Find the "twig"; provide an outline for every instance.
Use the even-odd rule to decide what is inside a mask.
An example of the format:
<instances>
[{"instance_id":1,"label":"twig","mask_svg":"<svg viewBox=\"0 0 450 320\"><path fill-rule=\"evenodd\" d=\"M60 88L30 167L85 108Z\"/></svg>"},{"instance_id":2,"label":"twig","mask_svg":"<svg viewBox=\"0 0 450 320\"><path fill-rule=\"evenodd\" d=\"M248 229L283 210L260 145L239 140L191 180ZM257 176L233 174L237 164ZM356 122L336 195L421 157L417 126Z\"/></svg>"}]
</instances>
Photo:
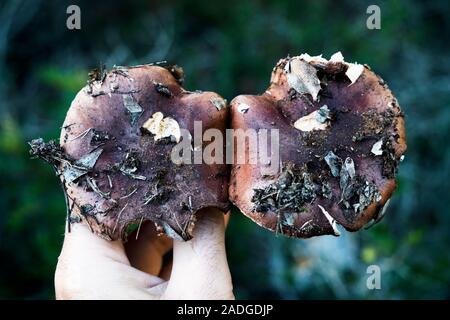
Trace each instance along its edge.
<instances>
[{"instance_id":1,"label":"twig","mask_svg":"<svg viewBox=\"0 0 450 320\"><path fill-rule=\"evenodd\" d=\"M110 189L114 188L113 187L112 181L110 176L108 174L107 177Z\"/></svg>"},{"instance_id":2,"label":"twig","mask_svg":"<svg viewBox=\"0 0 450 320\"><path fill-rule=\"evenodd\" d=\"M89 177L86 177L86 179L88 183L88 185L92 188L94 192L101 196L102 198L106 199L110 199L110 193L105 193L101 191L97 185L95 180Z\"/></svg>"},{"instance_id":3,"label":"twig","mask_svg":"<svg viewBox=\"0 0 450 320\"><path fill-rule=\"evenodd\" d=\"M124 199L129 197L135 193L139 188L140 187L136 187L133 191L126 195L121 197L120 199Z\"/></svg>"},{"instance_id":4,"label":"twig","mask_svg":"<svg viewBox=\"0 0 450 320\"><path fill-rule=\"evenodd\" d=\"M67 191L65 184L65 180L64 177L58 169L56 165L52 164L54 165L52 165L59 180L61 186L63 190L64 197L66 206L66 217L68 225L68 230L69 234L71 232L70 223L70 218L73 207L71 209L69 206L69 201ZM72 199L72 203L74 204L75 203Z\"/></svg>"},{"instance_id":5,"label":"twig","mask_svg":"<svg viewBox=\"0 0 450 320\"><path fill-rule=\"evenodd\" d=\"M300 228L299 230L301 231L304 227L313 221L311 218L310 220L306 221Z\"/></svg>"},{"instance_id":6,"label":"twig","mask_svg":"<svg viewBox=\"0 0 450 320\"><path fill-rule=\"evenodd\" d=\"M121 210L118 215L116 219L115 225L112 232L114 234L116 229L121 216L123 212L128 205L128 202Z\"/></svg>"},{"instance_id":7,"label":"twig","mask_svg":"<svg viewBox=\"0 0 450 320\"><path fill-rule=\"evenodd\" d=\"M68 140L70 142L76 140L80 138L82 138L88 134L93 128L89 128L87 129L81 133L74 137Z\"/></svg>"},{"instance_id":8,"label":"twig","mask_svg":"<svg viewBox=\"0 0 450 320\"><path fill-rule=\"evenodd\" d=\"M179 229L180 230L182 231L182 236L184 239L185 234L182 227L181 226L179 222L176 214L172 214Z\"/></svg>"},{"instance_id":9,"label":"twig","mask_svg":"<svg viewBox=\"0 0 450 320\"><path fill-rule=\"evenodd\" d=\"M72 204L69 211L68 212L67 221L67 225L68 233L72 232L71 231L71 225L72 221L71 214L75 205L75 201L73 200L72 199Z\"/></svg>"},{"instance_id":10,"label":"twig","mask_svg":"<svg viewBox=\"0 0 450 320\"><path fill-rule=\"evenodd\" d=\"M134 239L138 240L138 238L140 231L144 216L142 216L140 220L140 221L137 231L136 238Z\"/></svg>"}]
</instances>

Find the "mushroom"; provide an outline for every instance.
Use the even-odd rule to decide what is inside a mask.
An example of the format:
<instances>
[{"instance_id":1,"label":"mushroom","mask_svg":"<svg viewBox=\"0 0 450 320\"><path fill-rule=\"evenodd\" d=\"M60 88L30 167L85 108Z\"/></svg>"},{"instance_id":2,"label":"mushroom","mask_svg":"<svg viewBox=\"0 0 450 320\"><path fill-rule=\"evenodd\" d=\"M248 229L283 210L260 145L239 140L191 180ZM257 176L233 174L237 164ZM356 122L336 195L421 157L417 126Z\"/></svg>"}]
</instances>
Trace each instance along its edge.
<instances>
[{"instance_id":1,"label":"mushroom","mask_svg":"<svg viewBox=\"0 0 450 320\"><path fill-rule=\"evenodd\" d=\"M211 92L189 92L179 86L184 76L180 68L145 65L135 67L115 67L108 72L97 73L76 96L69 109L61 131L60 146L54 143L46 144L41 140L34 140L31 144L33 154L45 159L53 164L63 183L69 206L69 223L83 221L99 236L111 240L126 238L127 230L148 220L155 223L158 231L178 240L187 240L191 238L196 212L205 207L215 207L225 212L228 207L227 182L228 170L225 164L199 164L177 163L171 161L172 148L182 139L190 139L190 135L182 137L181 131L194 132L194 121L202 121L202 131L212 128L225 132L229 108L217 108L218 101L226 107L223 97Z\"/></svg>"},{"instance_id":2,"label":"mushroom","mask_svg":"<svg viewBox=\"0 0 450 320\"><path fill-rule=\"evenodd\" d=\"M395 178L398 164L406 150L404 118L396 99L383 80L366 65L345 62L340 52L328 61L320 56L312 57L306 54L296 57L281 59L274 68L268 90L263 95L240 95L231 101L231 125L233 129L279 129L280 169L272 175L263 174L264 163L247 163L232 165L229 191L230 199L245 215L264 228L293 237L306 238L322 235L339 235L338 225L350 231L356 231L371 222L379 220L383 208L395 190L396 184ZM242 105L247 106L245 114L241 112Z\"/></svg>"},{"instance_id":3,"label":"mushroom","mask_svg":"<svg viewBox=\"0 0 450 320\"><path fill-rule=\"evenodd\" d=\"M102 68L93 72L87 86L78 93L67 114L61 133L60 144L36 139L31 142L31 154L48 162L53 166L64 188L68 212L68 227L75 222L84 221L96 234L110 240L126 237L128 227L152 220L159 231L174 239L187 240L191 238L197 211L206 207L215 207L226 212L230 200L247 216L263 227L289 236L303 238L328 234L339 236L339 225L352 232L381 221L388 201L395 189L397 168L406 150L406 141L403 115L395 97L381 78L366 65L345 62L341 53L335 53L329 61L321 56L303 55L281 59L274 68L268 90L263 95L240 95L231 101L231 128L246 133L247 129L264 130L277 129L280 143L278 170L269 175L264 168L274 164L270 161L234 163L230 175L224 162L194 164L172 159L174 145L185 142L194 153L202 150L205 142L191 141L196 121L202 121L201 133L213 128L225 136L229 110L225 99L212 92L188 92L181 87L184 76L181 68L146 65L134 67L116 67L107 72ZM250 154L246 159L257 159L259 154ZM246 153L257 152L245 145Z\"/></svg>"}]
</instances>

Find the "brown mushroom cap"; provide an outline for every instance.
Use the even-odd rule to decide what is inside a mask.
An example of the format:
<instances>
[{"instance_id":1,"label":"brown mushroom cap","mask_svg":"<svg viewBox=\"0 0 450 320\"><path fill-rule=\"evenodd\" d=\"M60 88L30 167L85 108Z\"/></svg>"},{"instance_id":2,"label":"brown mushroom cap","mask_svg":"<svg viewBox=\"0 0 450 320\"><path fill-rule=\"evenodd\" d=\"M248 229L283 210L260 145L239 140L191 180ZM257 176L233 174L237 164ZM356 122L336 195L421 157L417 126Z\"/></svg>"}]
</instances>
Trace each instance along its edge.
<instances>
[{"instance_id":1,"label":"brown mushroom cap","mask_svg":"<svg viewBox=\"0 0 450 320\"><path fill-rule=\"evenodd\" d=\"M396 188L395 177L398 163L406 149L405 133L403 116L396 99L383 80L366 66L350 64L338 59L328 61L320 57L303 56L281 59L273 70L270 87L261 96L243 95L236 97L231 103L232 128L237 129L278 129L280 138L280 156L283 166L277 174L269 176L261 175L262 164L241 164L232 166L229 192L231 201L246 215L264 228L290 236L305 238L326 234L339 235L336 223L351 231L356 231L372 221L379 221L382 217L382 209ZM317 130L309 130L300 119L317 119L317 112L321 107L322 117ZM240 112L242 103L246 105L246 112ZM331 159L332 166L328 165L326 159ZM351 172L354 165L355 175Z\"/></svg>"},{"instance_id":2,"label":"brown mushroom cap","mask_svg":"<svg viewBox=\"0 0 450 320\"><path fill-rule=\"evenodd\" d=\"M177 165L171 161L170 155L176 139L176 133L156 139L155 135L143 128L144 123L158 112L172 124L193 133L195 121L202 121L202 129L215 128L225 133L228 114L225 101L217 94L210 92L189 92L180 87L180 69L146 65L137 67L117 67L106 73L95 76L76 96L66 116L60 138L61 145L68 158L73 159L71 167L64 161L60 163L59 171L67 173L64 180L71 208L71 222L81 217L96 234L108 239L117 239L125 236L127 227L134 223L139 224L147 220L152 220L160 231L173 238L186 240L190 238L196 211L206 207L216 207L224 211L228 208L227 179L227 165L185 164ZM80 174L76 169L77 161L91 161L92 169L70 182L71 178Z\"/></svg>"}]
</instances>

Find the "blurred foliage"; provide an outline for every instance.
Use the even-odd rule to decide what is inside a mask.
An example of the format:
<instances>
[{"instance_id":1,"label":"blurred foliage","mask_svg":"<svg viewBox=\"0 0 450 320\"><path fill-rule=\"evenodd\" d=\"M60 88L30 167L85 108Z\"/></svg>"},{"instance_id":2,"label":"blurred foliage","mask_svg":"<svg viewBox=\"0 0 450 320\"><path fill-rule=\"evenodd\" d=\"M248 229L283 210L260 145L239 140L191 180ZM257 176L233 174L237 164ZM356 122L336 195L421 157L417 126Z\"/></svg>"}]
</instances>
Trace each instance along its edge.
<instances>
[{"instance_id":1,"label":"blurred foliage","mask_svg":"<svg viewBox=\"0 0 450 320\"><path fill-rule=\"evenodd\" d=\"M32 1L0 0L0 194L1 213L0 218L0 298L53 298L53 274L62 241L65 209L63 196L50 166L29 159L26 141L39 136L48 139L58 137L61 124L72 99L86 81L88 70L103 62L109 66L138 64L167 59L186 68L186 88L217 91L229 99L241 93L258 93L265 90L272 67L280 57L304 53L329 55L340 50L348 60L367 63L386 80L398 98L406 116L408 151L399 173L399 187L383 222L369 230L355 234L345 233L341 238L325 237L307 240L286 239L263 230L237 212L233 214L227 234L227 242L236 295L240 298L390 298L450 298L450 270L449 237L450 215L448 207L450 171L450 65L449 61L450 9L448 1L265 1L118 1ZM67 6L74 3L82 8L82 30L70 31L65 27ZM382 272L382 290L366 289L366 267L371 264L380 265ZM371 3L381 7L382 30L368 30L366 9Z\"/></svg>"}]
</instances>

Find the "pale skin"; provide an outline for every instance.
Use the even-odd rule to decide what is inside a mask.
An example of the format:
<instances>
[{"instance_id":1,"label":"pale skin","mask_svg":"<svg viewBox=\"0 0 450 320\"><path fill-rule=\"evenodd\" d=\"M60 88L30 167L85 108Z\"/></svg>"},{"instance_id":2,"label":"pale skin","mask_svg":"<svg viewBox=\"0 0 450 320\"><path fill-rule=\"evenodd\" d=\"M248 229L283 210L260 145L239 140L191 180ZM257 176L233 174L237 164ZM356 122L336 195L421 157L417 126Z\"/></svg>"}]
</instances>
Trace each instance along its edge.
<instances>
[{"instance_id":1,"label":"pale skin","mask_svg":"<svg viewBox=\"0 0 450 320\"><path fill-rule=\"evenodd\" d=\"M225 225L223 213L215 209L206 209L198 215L198 220L193 232L193 239L186 242L174 241L157 235L153 224L147 223L140 228L138 240L135 240L136 233L129 236L130 240L125 244L121 241L107 241L95 235L82 223L73 224L70 233L66 231L64 242L55 273L55 290L57 299L234 299L231 277L226 257L224 233ZM164 254L173 249L173 259L163 259Z\"/></svg>"}]
</instances>

